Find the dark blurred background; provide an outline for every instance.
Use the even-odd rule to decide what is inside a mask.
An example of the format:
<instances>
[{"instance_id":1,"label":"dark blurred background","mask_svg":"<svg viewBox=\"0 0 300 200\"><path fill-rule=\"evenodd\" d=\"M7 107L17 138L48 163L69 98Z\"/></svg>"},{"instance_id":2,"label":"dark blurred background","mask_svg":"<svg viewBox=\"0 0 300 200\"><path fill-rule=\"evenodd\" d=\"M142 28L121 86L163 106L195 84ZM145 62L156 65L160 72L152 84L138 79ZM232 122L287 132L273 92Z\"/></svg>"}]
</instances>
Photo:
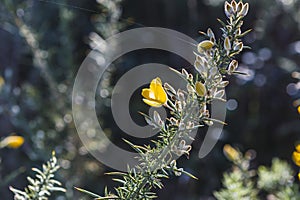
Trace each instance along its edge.
<instances>
[{"instance_id":1,"label":"dark blurred background","mask_svg":"<svg viewBox=\"0 0 300 200\"><path fill-rule=\"evenodd\" d=\"M208 27L212 28L217 36L220 36L220 25L216 19L225 19L222 0L90 0L83 1L67 0L55 1L49 0L3 0L0 4L0 75L6 82L1 86L0 101L0 138L15 133L25 138L25 144L19 149L0 149L0 199L13 199L12 193L8 190L9 184L19 189L27 185L26 176L31 175L31 167L38 167L50 157L52 149L56 151L62 168L57 175L67 189L66 195L57 194L53 199L90 199L72 189L76 185L102 195L105 185L111 188L115 185L104 173L112 170L99 162L90 155L79 139L72 119L71 98L72 88L77 71L90 50L100 41L118 32L133 28L148 26L169 28L183 33L200 42L203 38L198 34L199 30L206 31ZM300 0L251 0L249 13L244 22L243 31L250 28L254 30L244 38L244 43L253 49L246 50L239 56L240 70L246 72L249 76L234 76L229 78L231 83L227 90L227 124L219 142L210 154L202 160L197 155L206 129L202 130L193 145L194 151L188 160L184 157L179 159L179 164L198 177L198 181L192 180L185 176L164 181L165 189L158 191L159 199L212 199L212 193L221 187L222 173L230 168L230 164L223 155L222 150L223 145L229 143L243 150L253 149L258 153L252 167L262 164L268 165L274 156L291 161L290 156L295 144L300 138L299 113L300 83L295 72L299 72L300 36ZM99 122L103 124L106 133L116 142L121 142L119 135L126 137L115 125L110 109L110 95L114 85L123 74L136 65L151 62L164 63L178 69L185 67L192 73L193 69L177 57L157 50L142 50L130 53L113 64L99 83L102 89L97 92L96 98L101 96L96 105ZM130 112L137 122L142 120L136 113L140 110L144 111L149 108L142 103L140 95L130 101L135 104ZM134 142L136 138L128 137Z\"/></svg>"}]
</instances>

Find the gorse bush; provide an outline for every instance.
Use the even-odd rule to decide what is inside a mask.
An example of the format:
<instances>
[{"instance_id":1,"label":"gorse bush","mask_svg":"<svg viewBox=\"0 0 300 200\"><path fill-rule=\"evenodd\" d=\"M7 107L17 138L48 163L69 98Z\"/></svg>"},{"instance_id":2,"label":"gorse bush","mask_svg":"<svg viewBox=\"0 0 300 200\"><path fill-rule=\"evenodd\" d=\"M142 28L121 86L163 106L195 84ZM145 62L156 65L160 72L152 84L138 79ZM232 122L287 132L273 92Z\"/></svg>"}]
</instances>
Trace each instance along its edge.
<instances>
[{"instance_id":1,"label":"gorse bush","mask_svg":"<svg viewBox=\"0 0 300 200\"><path fill-rule=\"evenodd\" d=\"M229 83L226 76L237 74L246 75L238 69L239 64L235 57L244 49L250 48L244 45L242 38L251 30L242 30L243 20L249 9L249 3L232 1L224 3L224 9L227 19L223 21L218 19L221 25L221 35L218 39L211 28L204 32L199 32L206 38L197 45L197 52L194 52L195 56L194 69L191 73L184 69L180 71L172 69L185 84L185 89L178 89L158 77L154 78L147 88L142 89L141 94L144 103L152 107L165 107L168 111L170 117L163 119L157 111L150 115L142 114L148 124L158 131L157 138L147 145L137 145L133 142L124 139L125 143L139 154L137 166L128 167L128 172L111 172L106 174L114 176L113 180L119 185L112 190L105 187L104 194L100 195L80 188L76 189L96 199L140 200L157 199L156 190L164 188L163 180L173 176L185 175L197 180L197 177L177 165L176 159L184 155L189 158L192 148L191 143L193 142L197 129L207 126L211 126L216 123L225 124L224 122L213 118L210 109L213 101L225 101L225 88ZM254 151L249 151L244 154L237 149L229 145L225 145L223 150L225 155L233 164L232 170L224 173L222 182L224 187L213 193L214 197L221 200L239 199L243 200L250 199L296 199L300 199L298 180L300 177L300 173L296 174L288 163L277 158L273 159L271 166L260 166L254 169L250 163L255 157ZM61 183L55 179L54 173L60 168L54 153L51 159L42 166L42 170L35 168L31 170L36 173L34 178L27 177L29 184L22 190L10 187L15 200L47 200L55 192L66 192ZM115 33L124 25L118 21L121 15L120 0L109 1L105 0L97 1L104 7L106 13L95 18L99 26L100 36L93 32L90 36L90 46L94 47L106 37ZM5 147L18 148L23 144L24 138L20 136L9 136L0 141L0 149ZM24 35L27 42L34 36L23 21L16 20L20 30ZM297 145L292 155L293 162L300 168L300 145ZM38 63L45 61L36 53L39 49L31 47ZM106 60L99 50L96 57ZM4 80L0 75L0 90ZM67 20L72 19L72 14L68 14ZM70 53L66 60L72 60ZM62 9L62 14L69 13ZM300 74L294 73L298 78Z\"/></svg>"}]
</instances>

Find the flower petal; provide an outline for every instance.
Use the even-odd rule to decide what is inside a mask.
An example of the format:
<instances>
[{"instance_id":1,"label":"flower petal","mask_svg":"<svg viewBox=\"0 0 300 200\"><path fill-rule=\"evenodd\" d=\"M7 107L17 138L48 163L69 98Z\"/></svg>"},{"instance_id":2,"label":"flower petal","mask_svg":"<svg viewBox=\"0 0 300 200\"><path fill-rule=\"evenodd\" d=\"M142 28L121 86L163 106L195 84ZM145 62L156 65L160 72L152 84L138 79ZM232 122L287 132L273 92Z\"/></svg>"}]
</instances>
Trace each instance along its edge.
<instances>
[{"instance_id":1,"label":"flower petal","mask_svg":"<svg viewBox=\"0 0 300 200\"><path fill-rule=\"evenodd\" d=\"M164 105L159 102L151 100L145 99L143 99L144 102L150 106L155 107L162 107L160 106Z\"/></svg>"},{"instance_id":2,"label":"flower petal","mask_svg":"<svg viewBox=\"0 0 300 200\"><path fill-rule=\"evenodd\" d=\"M150 84L150 88L151 90L155 90L155 87L158 85L162 85L162 82L160 78L158 77L154 79L153 79Z\"/></svg>"},{"instance_id":3,"label":"flower petal","mask_svg":"<svg viewBox=\"0 0 300 200\"><path fill-rule=\"evenodd\" d=\"M143 101L147 104L154 107L159 107L166 103L168 98L167 99L167 94L163 88L161 79L157 77L158 78L153 79L150 84L150 88L143 89L142 92L142 96L144 97Z\"/></svg>"},{"instance_id":4,"label":"flower petal","mask_svg":"<svg viewBox=\"0 0 300 200\"><path fill-rule=\"evenodd\" d=\"M157 85L156 91L153 93L155 93L155 97L157 101L161 102L162 104L166 103L167 99L167 95L165 91L161 85L159 85L158 87Z\"/></svg>"},{"instance_id":5,"label":"flower petal","mask_svg":"<svg viewBox=\"0 0 300 200\"><path fill-rule=\"evenodd\" d=\"M142 90L142 96L145 98L149 99L153 99L155 96L152 91L148 88L146 88Z\"/></svg>"}]
</instances>

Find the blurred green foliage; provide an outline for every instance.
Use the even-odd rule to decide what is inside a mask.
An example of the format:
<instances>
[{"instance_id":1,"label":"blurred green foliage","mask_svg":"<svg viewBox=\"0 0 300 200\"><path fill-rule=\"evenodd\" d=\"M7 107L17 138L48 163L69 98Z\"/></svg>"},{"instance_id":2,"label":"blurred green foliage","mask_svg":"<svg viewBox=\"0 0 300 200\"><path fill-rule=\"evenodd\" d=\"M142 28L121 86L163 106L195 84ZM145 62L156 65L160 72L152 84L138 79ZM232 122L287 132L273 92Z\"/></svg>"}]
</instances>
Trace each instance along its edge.
<instances>
[{"instance_id":1,"label":"blurred green foliage","mask_svg":"<svg viewBox=\"0 0 300 200\"><path fill-rule=\"evenodd\" d=\"M46 200L50 197L52 192L65 192L67 191L63 188L61 183L54 178L55 176L55 172L60 168L58 164L57 163L57 159L55 156L55 152L52 153L52 158L48 159L50 160L46 163L42 165L42 169L32 168L32 171L36 173L34 178L30 177L27 177L28 182L29 182L27 187L22 190L21 190L11 187L8 188L14 193L14 199L17 200Z\"/></svg>"},{"instance_id":2,"label":"blurred green foliage","mask_svg":"<svg viewBox=\"0 0 300 200\"><path fill-rule=\"evenodd\" d=\"M215 192L214 195L217 199L223 200L232 199L234 198L243 200L250 199L260 199L281 200L283 199L296 200L300 199L300 195L299 186L298 182L294 180L295 173L287 162L274 157L272 161L271 167L267 167L262 165L258 167L258 169L251 167L250 163L254 156L248 156L255 153L252 151L250 151L245 153L242 157L236 158L228 158L233 162L232 171L224 173L223 178L223 188L219 191Z\"/></svg>"}]
</instances>

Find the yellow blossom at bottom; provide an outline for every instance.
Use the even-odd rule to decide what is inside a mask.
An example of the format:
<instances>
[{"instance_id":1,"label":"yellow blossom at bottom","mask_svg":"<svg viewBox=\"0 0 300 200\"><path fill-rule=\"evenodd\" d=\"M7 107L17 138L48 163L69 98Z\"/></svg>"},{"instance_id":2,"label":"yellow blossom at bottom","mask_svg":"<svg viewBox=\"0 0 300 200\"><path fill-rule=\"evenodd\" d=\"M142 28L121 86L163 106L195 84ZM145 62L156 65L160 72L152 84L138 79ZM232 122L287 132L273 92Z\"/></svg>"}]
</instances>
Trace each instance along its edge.
<instances>
[{"instance_id":1,"label":"yellow blossom at bottom","mask_svg":"<svg viewBox=\"0 0 300 200\"><path fill-rule=\"evenodd\" d=\"M298 174L298 178L300 181L300 171Z\"/></svg>"},{"instance_id":2,"label":"yellow blossom at bottom","mask_svg":"<svg viewBox=\"0 0 300 200\"><path fill-rule=\"evenodd\" d=\"M198 81L195 83L195 88L197 95L202 97L206 95L207 92L206 87L204 84Z\"/></svg>"},{"instance_id":3,"label":"yellow blossom at bottom","mask_svg":"<svg viewBox=\"0 0 300 200\"><path fill-rule=\"evenodd\" d=\"M292 158L295 164L300 167L300 153L296 151L294 151L292 155Z\"/></svg>"},{"instance_id":4,"label":"yellow blossom at bottom","mask_svg":"<svg viewBox=\"0 0 300 200\"><path fill-rule=\"evenodd\" d=\"M5 147L14 148L19 148L24 142L24 138L21 136L9 136L5 138L0 142L0 146L1 148Z\"/></svg>"}]
</instances>

